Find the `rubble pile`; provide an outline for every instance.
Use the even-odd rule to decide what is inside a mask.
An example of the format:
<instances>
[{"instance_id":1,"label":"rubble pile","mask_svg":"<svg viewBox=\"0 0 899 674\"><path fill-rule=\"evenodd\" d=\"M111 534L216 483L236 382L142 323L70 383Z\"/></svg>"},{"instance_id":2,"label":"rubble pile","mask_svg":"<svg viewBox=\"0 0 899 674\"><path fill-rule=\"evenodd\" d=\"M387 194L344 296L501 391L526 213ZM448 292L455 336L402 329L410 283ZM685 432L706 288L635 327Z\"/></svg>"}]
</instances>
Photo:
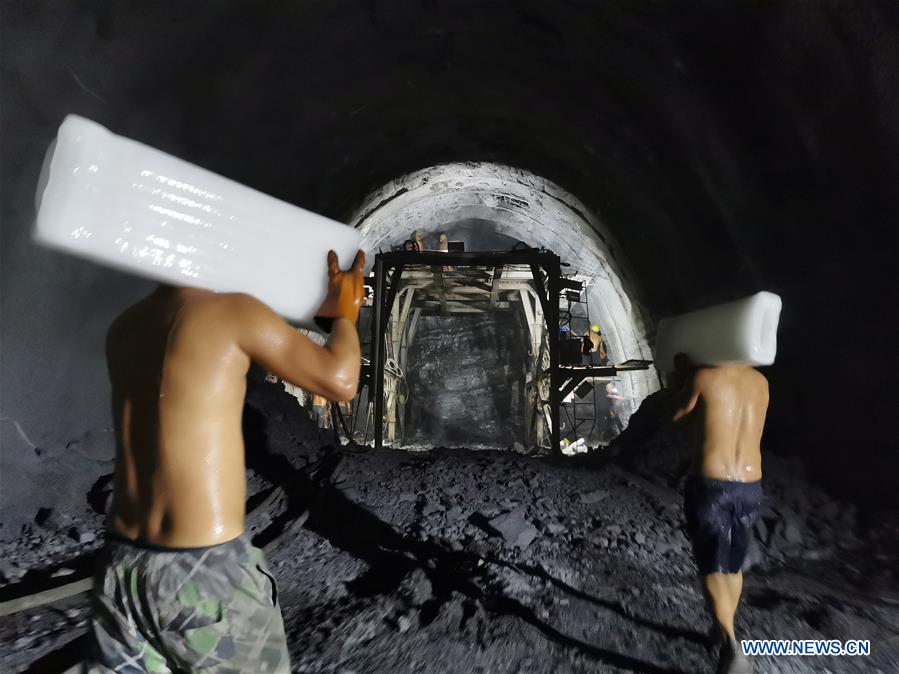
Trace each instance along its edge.
<instances>
[{"instance_id":1,"label":"rubble pile","mask_svg":"<svg viewBox=\"0 0 899 674\"><path fill-rule=\"evenodd\" d=\"M784 458L763 448L763 484L765 496L744 571L762 564L783 563L789 560L811 560L832 559L843 550L857 550L860 546L895 536L891 522L861 522L856 505L836 500L808 478L800 461ZM695 450L697 430L689 425L677 427L670 423L671 405L667 391L663 390L648 397L631 419L630 426L608 449L598 448L588 465L605 465L611 456L614 462L658 485L681 490L683 481L690 469L690 458Z\"/></svg>"},{"instance_id":2,"label":"rubble pile","mask_svg":"<svg viewBox=\"0 0 899 674\"><path fill-rule=\"evenodd\" d=\"M684 529L680 490L666 471L652 471L652 462L595 461L595 457L538 458L515 452L438 448L423 452L336 447L329 432L320 432L280 387L252 391L245 423L248 451L248 529L265 551L276 579L295 672L338 674L414 671L441 672L713 672L706 636L709 624ZM884 519L876 525L809 485L790 462L766 456L767 502L758 526L737 629L751 638L867 638L879 645L870 659L761 658L756 671L895 671L899 656L894 643L899 614L893 520ZM87 628L88 600L83 594L57 604L31 609L0 620L0 648L6 672L37 671ZM43 509L20 541L6 545L2 571L11 589L27 583L20 571L36 572L58 551L88 553L99 545L101 514L80 520Z\"/></svg>"}]
</instances>

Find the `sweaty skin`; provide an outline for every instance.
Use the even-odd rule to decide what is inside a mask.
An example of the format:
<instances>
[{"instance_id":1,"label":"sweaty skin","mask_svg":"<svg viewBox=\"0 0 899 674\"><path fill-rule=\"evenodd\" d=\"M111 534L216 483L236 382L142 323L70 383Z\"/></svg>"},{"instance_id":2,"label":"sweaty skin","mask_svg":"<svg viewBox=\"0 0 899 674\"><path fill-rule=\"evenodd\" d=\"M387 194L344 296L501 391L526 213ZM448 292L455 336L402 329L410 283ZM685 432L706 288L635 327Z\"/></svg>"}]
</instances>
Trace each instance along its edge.
<instances>
[{"instance_id":1,"label":"sweaty skin","mask_svg":"<svg viewBox=\"0 0 899 674\"><path fill-rule=\"evenodd\" d=\"M674 415L675 422L695 413L701 415L702 436L701 452L697 458L698 471L704 478L737 482L755 482L762 478L760 445L769 399L768 382L764 376L749 366L699 367L693 374L689 400ZM742 572L732 573L712 573L705 576L703 582L709 607L716 624L717 634L725 639L719 671L736 674L752 671L752 666L737 648L734 619L742 591L743 579Z\"/></svg>"},{"instance_id":2,"label":"sweaty skin","mask_svg":"<svg viewBox=\"0 0 899 674\"><path fill-rule=\"evenodd\" d=\"M607 359L607 354L605 350L604 340L602 336L592 331L588 331L584 336L587 336L590 340L593 346L593 351L599 354L600 359Z\"/></svg>"},{"instance_id":3,"label":"sweaty skin","mask_svg":"<svg viewBox=\"0 0 899 674\"><path fill-rule=\"evenodd\" d=\"M350 400L357 391L361 353L355 326L362 300L364 255L360 251L350 271L340 272L334 252L328 254L329 289L317 315L334 319L330 337L324 348L317 345L258 300L244 294L219 294L202 289L162 287L117 317L107 336L107 356L117 441L117 455L113 501L107 526L126 538L174 548L208 546L232 540L243 533L246 497L244 447L241 424L248 368L253 361L284 380L334 401Z\"/></svg>"},{"instance_id":4,"label":"sweaty skin","mask_svg":"<svg viewBox=\"0 0 899 674\"><path fill-rule=\"evenodd\" d=\"M701 412L703 436L701 454L698 458L699 473L706 478L742 482L755 482L762 478L760 443L769 400L768 383L763 375L749 366L719 366L699 368L694 375L689 400L674 415L675 422L696 411Z\"/></svg>"}]
</instances>

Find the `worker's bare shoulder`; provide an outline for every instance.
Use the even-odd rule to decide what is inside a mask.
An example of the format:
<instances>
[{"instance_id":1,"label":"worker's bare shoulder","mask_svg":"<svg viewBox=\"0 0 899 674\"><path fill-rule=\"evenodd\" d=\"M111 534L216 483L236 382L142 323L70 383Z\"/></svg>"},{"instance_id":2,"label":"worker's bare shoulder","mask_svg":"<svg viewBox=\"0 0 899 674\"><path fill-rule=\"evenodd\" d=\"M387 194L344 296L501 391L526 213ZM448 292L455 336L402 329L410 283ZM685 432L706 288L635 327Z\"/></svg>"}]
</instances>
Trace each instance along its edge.
<instances>
[{"instance_id":1,"label":"worker's bare shoulder","mask_svg":"<svg viewBox=\"0 0 899 674\"><path fill-rule=\"evenodd\" d=\"M764 396L768 396L768 382L765 376L752 367L726 367L707 367L701 368L694 374L694 391L708 398L714 398L720 395L730 395L727 393L739 388L745 392L752 391Z\"/></svg>"},{"instance_id":2,"label":"worker's bare shoulder","mask_svg":"<svg viewBox=\"0 0 899 674\"><path fill-rule=\"evenodd\" d=\"M237 323L251 315L258 319L272 311L263 303L250 295L243 293L216 293L210 291L201 295L192 297L181 310L181 319L199 317L204 319L213 318L228 321L232 320Z\"/></svg>"},{"instance_id":3,"label":"worker's bare shoulder","mask_svg":"<svg viewBox=\"0 0 899 674\"><path fill-rule=\"evenodd\" d=\"M222 293L217 296L217 309L233 319L242 327L265 327L275 323L282 323L283 319L266 304L253 296L245 293Z\"/></svg>"},{"instance_id":4,"label":"worker's bare shoulder","mask_svg":"<svg viewBox=\"0 0 899 674\"><path fill-rule=\"evenodd\" d=\"M706 388L715 384L721 377L721 373L718 368L712 367L701 367L695 372L693 380L695 388L700 389Z\"/></svg>"},{"instance_id":5,"label":"worker's bare shoulder","mask_svg":"<svg viewBox=\"0 0 899 674\"><path fill-rule=\"evenodd\" d=\"M190 324L190 331L205 334L213 330L217 336L226 340L241 343L258 335L267 333L277 328L282 319L265 304L251 295L243 293L211 293L190 306L190 315L182 315L181 320L184 325Z\"/></svg>"},{"instance_id":6,"label":"worker's bare shoulder","mask_svg":"<svg viewBox=\"0 0 899 674\"><path fill-rule=\"evenodd\" d=\"M748 368L750 375L754 380L760 384L767 386L768 385L768 381L764 374L758 370L754 368Z\"/></svg>"},{"instance_id":7,"label":"worker's bare shoulder","mask_svg":"<svg viewBox=\"0 0 899 674\"><path fill-rule=\"evenodd\" d=\"M239 341L246 339L255 339L260 336L282 331L287 325L283 318L263 302L249 294L241 293L218 293L210 306L210 318L220 324L224 324L229 328L229 332Z\"/></svg>"},{"instance_id":8,"label":"worker's bare shoulder","mask_svg":"<svg viewBox=\"0 0 899 674\"><path fill-rule=\"evenodd\" d=\"M749 368L751 378L758 390L767 395L769 390L769 384L768 380L763 373L754 368Z\"/></svg>"},{"instance_id":9,"label":"worker's bare shoulder","mask_svg":"<svg viewBox=\"0 0 899 674\"><path fill-rule=\"evenodd\" d=\"M271 309L264 303L250 294L237 292L231 293L216 293L216 302L220 307L243 312L271 312Z\"/></svg>"}]
</instances>

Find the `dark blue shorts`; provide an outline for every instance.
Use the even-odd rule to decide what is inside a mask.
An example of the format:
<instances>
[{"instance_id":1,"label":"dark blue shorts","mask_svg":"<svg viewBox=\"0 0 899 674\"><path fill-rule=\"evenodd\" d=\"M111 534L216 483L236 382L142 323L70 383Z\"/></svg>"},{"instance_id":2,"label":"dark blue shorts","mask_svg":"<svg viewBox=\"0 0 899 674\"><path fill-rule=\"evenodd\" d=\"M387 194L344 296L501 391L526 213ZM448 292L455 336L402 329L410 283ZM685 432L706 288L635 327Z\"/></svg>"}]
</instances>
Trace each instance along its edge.
<instances>
[{"instance_id":1,"label":"dark blue shorts","mask_svg":"<svg viewBox=\"0 0 899 674\"><path fill-rule=\"evenodd\" d=\"M685 484L684 505L686 521L700 575L704 576L713 573L735 573L741 570L754 525L758 518L763 494L760 481L747 483L717 480L691 476Z\"/></svg>"}]
</instances>

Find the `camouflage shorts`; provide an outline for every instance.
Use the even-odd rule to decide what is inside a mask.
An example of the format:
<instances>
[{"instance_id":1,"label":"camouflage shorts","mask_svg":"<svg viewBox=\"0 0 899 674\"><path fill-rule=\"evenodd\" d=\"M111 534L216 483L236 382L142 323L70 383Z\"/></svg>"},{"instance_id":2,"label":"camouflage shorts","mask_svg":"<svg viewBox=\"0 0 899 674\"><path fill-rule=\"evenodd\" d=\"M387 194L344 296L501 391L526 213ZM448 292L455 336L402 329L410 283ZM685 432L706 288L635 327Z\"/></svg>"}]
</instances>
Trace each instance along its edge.
<instances>
[{"instance_id":1,"label":"camouflage shorts","mask_svg":"<svg viewBox=\"0 0 899 674\"><path fill-rule=\"evenodd\" d=\"M104 550L94 587L92 628L95 644L95 661L87 668L89 672L216 672L289 672L289 659L283 622L278 604L275 581L267 569L262 552L242 536L232 541L207 548L176 550L145 547L119 539L111 539Z\"/></svg>"}]
</instances>

